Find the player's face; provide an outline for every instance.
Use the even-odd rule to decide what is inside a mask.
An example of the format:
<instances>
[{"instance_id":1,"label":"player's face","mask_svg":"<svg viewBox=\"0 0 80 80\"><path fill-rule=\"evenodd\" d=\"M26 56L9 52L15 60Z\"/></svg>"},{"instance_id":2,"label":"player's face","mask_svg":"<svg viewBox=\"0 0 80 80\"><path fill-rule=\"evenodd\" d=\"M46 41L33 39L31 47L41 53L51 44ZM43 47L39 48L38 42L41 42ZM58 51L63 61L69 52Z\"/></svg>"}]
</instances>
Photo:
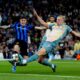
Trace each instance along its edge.
<instances>
[{"instance_id":1,"label":"player's face","mask_svg":"<svg viewBox=\"0 0 80 80\"><path fill-rule=\"evenodd\" d=\"M20 24L23 26L25 26L27 22L27 19L23 18L24 19L20 19Z\"/></svg>"},{"instance_id":2,"label":"player's face","mask_svg":"<svg viewBox=\"0 0 80 80\"><path fill-rule=\"evenodd\" d=\"M64 23L64 21L63 17L58 17L57 20L57 24L60 25Z\"/></svg>"},{"instance_id":3,"label":"player's face","mask_svg":"<svg viewBox=\"0 0 80 80\"><path fill-rule=\"evenodd\" d=\"M50 17L49 21L50 19L50 22L54 22L54 17Z\"/></svg>"}]
</instances>

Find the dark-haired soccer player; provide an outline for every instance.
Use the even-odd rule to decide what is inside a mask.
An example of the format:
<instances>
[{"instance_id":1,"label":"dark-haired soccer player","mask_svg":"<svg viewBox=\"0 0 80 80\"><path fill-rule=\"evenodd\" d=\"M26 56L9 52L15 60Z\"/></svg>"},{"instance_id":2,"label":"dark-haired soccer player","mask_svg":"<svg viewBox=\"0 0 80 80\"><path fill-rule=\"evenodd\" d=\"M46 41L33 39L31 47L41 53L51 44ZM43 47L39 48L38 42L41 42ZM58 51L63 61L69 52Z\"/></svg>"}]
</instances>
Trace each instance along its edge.
<instances>
[{"instance_id":1,"label":"dark-haired soccer player","mask_svg":"<svg viewBox=\"0 0 80 80\"><path fill-rule=\"evenodd\" d=\"M20 55L25 59L27 59L28 55L27 50L27 46L28 36L28 32L32 29L33 25L28 23L28 20L26 16L22 15L21 14L19 21L20 22L15 22L14 24L10 25L11 26L7 28L12 28L14 31L15 36L15 40L13 44L12 42L13 45L12 46L13 50L12 48L13 54L17 54ZM16 61L14 61L12 69L13 72L17 71L16 70Z\"/></svg>"}]
</instances>

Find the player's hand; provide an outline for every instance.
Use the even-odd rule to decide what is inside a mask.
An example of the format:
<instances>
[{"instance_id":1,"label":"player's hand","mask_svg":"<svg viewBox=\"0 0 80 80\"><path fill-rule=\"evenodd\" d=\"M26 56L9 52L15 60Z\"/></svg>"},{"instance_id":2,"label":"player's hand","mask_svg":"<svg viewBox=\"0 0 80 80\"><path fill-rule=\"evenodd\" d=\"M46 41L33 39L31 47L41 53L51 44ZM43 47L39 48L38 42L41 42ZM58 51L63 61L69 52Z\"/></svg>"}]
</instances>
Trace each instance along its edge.
<instances>
[{"instance_id":1,"label":"player's hand","mask_svg":"<svg viewBox=\"0 0 80 80\"><path fill-rule=\"evenodd\" d=\"M32 7L34 6L29 6L30 11L32 12L35 17L37 14L36 10Z\"/></svg>"},{"instance_id":2,"label":"player's hand","mask_svg":"<svg viewBox=\"0 0 80 80\"><path fill-rule=\"evenodd\" d=\"M34 16L37 16L37 13L35 9L33 7L32 11Z\"/></svg>"}]
</instances>

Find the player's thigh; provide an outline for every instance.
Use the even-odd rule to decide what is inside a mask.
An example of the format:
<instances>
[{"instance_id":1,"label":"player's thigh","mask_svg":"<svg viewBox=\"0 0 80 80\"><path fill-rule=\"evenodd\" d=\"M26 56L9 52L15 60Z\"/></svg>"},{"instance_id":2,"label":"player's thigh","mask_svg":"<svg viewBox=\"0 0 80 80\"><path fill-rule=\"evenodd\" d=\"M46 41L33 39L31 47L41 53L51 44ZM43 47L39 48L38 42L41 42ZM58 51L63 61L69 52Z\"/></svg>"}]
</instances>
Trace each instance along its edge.
<instances>
[{"instance_id":1,"label":"player's thigh","mask_svg":"<svg viewBox=\"0 0 80 80\"><path fill-rule=\"evenodd\" d=\"M42 56L46 54L46 49L45 48L41 48L38 52L37 54L40 56Z\"/></svg>"},{"instance_id":2,"label":"player's thigh","mask_svg":"<svg viewBox=\"0 0 80 80\"><path fill-rule=\"evenodd\" d=\"M40 63L44 60L45 56L40 56L38 59L39 64Z\"/></svg>"},{"instance_id":3,"label":"player's thigh","mask_svg":"<svg viewBox=\"0 0 80 80\"><path fill-rule=\"evenodd\" d=\"M38 51L38 55L41 55L39 56L44 55L45 55L52 51L53 47L51 43L52 42L45 42L42 46L42 48Z\"/></svg>"},{"instance_id":4,"label":"player's thigh","mask_svg":"<svg viewBox=\"0 0 80 80\"><path fill-rule=\"evenodd\" d=\"M13 48L13 51L20 52L20 48L18 44L15 44Z\"/></svg>"},{"instance_id":5,"label":"player's thigh","mask_svg":"<svg viewBox=\"0 0 80 80\"><path fill-rule=\"evenodd\" d=\"M53 47L51 42L45 42L42 47L43 48L45 48L46 52L46 54L50 53L53 49L55 47Z\"/></svg>"}]
</instances>

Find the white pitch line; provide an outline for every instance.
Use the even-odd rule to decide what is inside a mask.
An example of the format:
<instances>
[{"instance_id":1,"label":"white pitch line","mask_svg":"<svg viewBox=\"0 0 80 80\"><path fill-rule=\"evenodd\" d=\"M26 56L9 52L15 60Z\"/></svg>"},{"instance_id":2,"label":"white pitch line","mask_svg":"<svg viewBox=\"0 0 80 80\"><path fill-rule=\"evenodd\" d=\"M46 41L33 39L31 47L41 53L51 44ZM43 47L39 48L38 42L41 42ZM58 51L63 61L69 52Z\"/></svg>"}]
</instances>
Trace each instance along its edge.
<instances>
[{"instance_id":1,"label":"white pitch line","mask_svg":"<svg viewBox=\"0 0 80 80\"><path fill-rule=\"evenodd\" d=\"M58 61L53 61L53 63L77 63L79 64L80 62L78 62L74 60L74 62L73 61L71 62L72 61L68 62L70 61L66 62L64 60L60 62ZM2 61L13 61L13 59L0 59L0 63ZM52 61L51 60L51 62L52 62Z\"/></svg>"},{"instance_id":2,"label":"white pitch line","mask_svg":"<svg viewBox=\"0 0 80 80\"><path fill-rule=\"evenodd\" d=\"M57 61L53 61L53 63L61 63L59 64L64 63L64 64L67 63L78 63L79 65L80 62L74 61L75 62L71 61L70 62L68 61L69 62L61 61L62 62ZM51 60L51 62L52 62L52 61Z\"/></svg>"},{"instance_id":3,"label":"white pitch line","mask_svg":"<svg viewBox=\"0 0 80 80\"><path fill-rule=\"evenodd\" d=\"M0 73L0 75L6 75L4 76L10 75L8 76L13 75L20 75L18 76L22 75L27 76L25 75L29 76L33 76L37 77L35 76L47 77L47 76L49 77L53 77L66 78L73 78L80 79L80 77L78 76L69 76L57 75L51 75L43 74L45 75L41 74L20 74L22 73L19 74L15 73L17 74L13 73Z\"/></svg>"},{"instance_id":4,"label":"white pitch line","mask_svg":"<svg viewBox=\"0 0 80 80\"><path fill-rule=\"evenodd\" d=\"M0 61L13 61L13 59L0 59Z\"/></svg>"}]
</instances>

